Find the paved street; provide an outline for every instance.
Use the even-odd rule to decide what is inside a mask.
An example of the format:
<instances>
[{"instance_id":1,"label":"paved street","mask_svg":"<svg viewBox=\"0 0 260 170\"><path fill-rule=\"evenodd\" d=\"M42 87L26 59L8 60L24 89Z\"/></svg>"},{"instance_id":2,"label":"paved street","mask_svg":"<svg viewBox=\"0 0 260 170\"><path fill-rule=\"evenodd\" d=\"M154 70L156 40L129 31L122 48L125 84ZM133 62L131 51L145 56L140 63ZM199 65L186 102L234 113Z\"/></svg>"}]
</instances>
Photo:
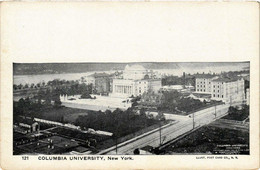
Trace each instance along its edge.
<instances>
[{"instance_id":1,"label":"paved street","mask_svg":"<svg viewBox=\"0 0 260 170\"><path fill-rule=\"evenodd\" d=\"M159 146L160 140L159 130L155 130L154 132L140 138L137 137L136 140L127 141L118 145L117 152L117 154L133 154L133 150L137 148L141 148L147 145L154 146ZM180 120L176 123L165 127L161 130L162 139L163 143L164 143L173 139L193 129L193 119L192 117L188 118L188 116L186 119ZM208 124L215 120L215 107L211 107L194 113L195 117L195 127L202 126L206 124ZM226 114L230 105L218 105L220 106L216 106L216 115L217 115L216 119L220 118ZM99 153L100 154L116 154L116 150L114 145L114 147L109 148Z\"/></svg>"}]
</instances>

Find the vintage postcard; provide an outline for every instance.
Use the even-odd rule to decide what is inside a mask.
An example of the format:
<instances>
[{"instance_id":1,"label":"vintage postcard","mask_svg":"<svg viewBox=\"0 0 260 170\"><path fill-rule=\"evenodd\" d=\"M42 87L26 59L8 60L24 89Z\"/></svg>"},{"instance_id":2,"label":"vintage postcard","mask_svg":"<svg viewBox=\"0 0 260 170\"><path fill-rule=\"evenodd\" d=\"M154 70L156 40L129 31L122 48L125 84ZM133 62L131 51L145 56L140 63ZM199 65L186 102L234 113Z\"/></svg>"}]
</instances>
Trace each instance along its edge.
<instances>
[{"instance_id":1,"label":"vintage postcard","mask_svg":"<svg viewBox=\"0 0 260 170\"><path fill-rule=\"evenodd\" d=\"M7 2L1 4L1 168L6 169L189 169L257 169L259 165L259 4L254 2L185 2L73 2L39 3Z\"/></svg>"}]
</instances>

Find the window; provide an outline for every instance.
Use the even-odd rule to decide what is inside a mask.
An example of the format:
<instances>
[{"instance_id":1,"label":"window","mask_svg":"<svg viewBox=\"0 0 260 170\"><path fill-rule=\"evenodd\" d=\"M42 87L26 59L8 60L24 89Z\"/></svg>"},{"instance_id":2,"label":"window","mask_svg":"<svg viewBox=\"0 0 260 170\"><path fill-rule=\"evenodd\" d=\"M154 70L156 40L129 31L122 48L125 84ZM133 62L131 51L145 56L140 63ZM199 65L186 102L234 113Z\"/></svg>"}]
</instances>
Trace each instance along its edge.
<instances>
[{"instance_id":1,"label":"window","mask_svg":"<svg viewBox=\"0 0 260 170\"><path fill-rule=\"evenodd\" d=\"M205 93L205 88L204 91Z\"/></svg>"},{"instance_id":2,"label":"window","mask_svg":"<svg viewBox=\"0 0 260 170\"><path fill-rule=\"evenodd\" d=\"M199 85L196 86L199 87Z\"/></svg>"},{"instance_id":3,"label":"window","mask_svg":"<svg viewBox=\"0 0 260 170\"><path fill-rule=\"evenodd\" d=\"M219 90L218 91L219 93Z\"/></svg>"},{"instance_id":4,"label":"window","mask_svg":"<svg viewBox=\"0 0 260 170\"><path fill-rule=\"evenodd\" d=\"M211 84L211 82L208 83Z\"/></svg>"},{"instance_id":5,"label":"window","mask_svg":"<svg viewBox=\"0 0 260 170\"><path fill-rule=\"evenodd\" d=\"M201 86L202 88L202 85Z\"/></svg>"},{"instance_id":6,"label":"window","mask_svg":"<svg viewBox=\"0 0 260 170\"><path fill-rule=\"evenodd\" d=\"M218 87L219 89L219 86Z\"/></svg>"},{"instance_id":7,"label":"window","mask_svg":"<svg viewBox=\"0 0 260 170\"><path fill-rule=\"evenodd\" d=\"M215 92L215 90L212 91Z\"/></svg>"},{"instance_id":8,"label":"window","mask_svg":"<svg viewBox=\"0 0 260 170\"><path fill-rule=\"evenodd\" d=\"M224 97L222 94L222 99Z\"/></svg>"},{"instance_id":9,"label":"window","mask_svg":"<svg viewBox=\"0 0 260 170\"><path fill-rule=\"evenodd\" d=\"M215 94L213 94L213 97L215 97Z\"/></svg>"},{"instance_id":10,"label":"window","mask_svg":"<svg viewBox=\"0 0 260 170\"><path fill-rule=\"evenodd\" d=\"M205 89L205 84L204 87Z\"/></svg>"},{"instance_id":11,"label":"window","mask_svg":"<svg viewBox=\"0 0 260 170\"><path fill-rule=\"evenodd\" d=\"M219 95L216 96L219 97Z\"/></svg>"},{"instance_id":12,"label":"window","mask_svg":"<svg viewBox=\"0 0 260 170\"><path fill-rule=\"evenodd\" d=\"M141 90L139 90L139 93L141 93Z\"/></svg>"},{"instance_id":13,"label":"window","mask_svg":"<svg viewBox=\"0 0 260 170\"><path fill-rule=\"evenodd\" d=\"M215 88L215 85L213 85L213 88Z\"/></svg>"},{"instance_id":14,"label":"window","mask_svg":"<svg viewBox=\"0 0 260 170\"><path fill-rule=\"evenodd\" d=\"M138 83L141 84L141 82Z\"/></svg>"}]
</instances>

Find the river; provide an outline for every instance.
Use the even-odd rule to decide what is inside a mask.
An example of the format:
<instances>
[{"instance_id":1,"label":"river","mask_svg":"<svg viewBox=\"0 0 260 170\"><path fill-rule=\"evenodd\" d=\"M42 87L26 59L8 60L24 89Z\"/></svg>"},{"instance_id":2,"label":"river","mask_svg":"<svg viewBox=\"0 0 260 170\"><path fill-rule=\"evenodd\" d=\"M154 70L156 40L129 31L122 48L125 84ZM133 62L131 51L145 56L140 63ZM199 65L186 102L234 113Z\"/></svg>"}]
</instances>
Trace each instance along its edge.
<instances>
[{"instance_id":1,"label":"river","mask_svg":"<svg viewBox=\"0 0 260 170\"><path fill-rule=\"evenodd\" d=\"M249 67L249 63L243 63L235 64L230 63L230 65L218 66L210 67L212 66L205 66L197 68L189 67L190 66L181 67L177 69L167 69L153 70L161 74L167 74L179 76L183 74L183 72L193 74L198 72L200 73L204 73L202 72L208 73L209 71L217 73L219 73L222 71L238 71L242 70L246 67ZM17 85L22 84L26 84L26 83L30 84L32 83L36 84L43 81L46 83L51 80L57 79L74 80L79 80L81 77L90 75L91 74L95 73L95 71L91 72L79 73L70 73L54 74L50 74L30 75L14 75L13 78L13 83ZM114 71L105 71L108 73L112 73Z\"/></svg>"}]
</instances>

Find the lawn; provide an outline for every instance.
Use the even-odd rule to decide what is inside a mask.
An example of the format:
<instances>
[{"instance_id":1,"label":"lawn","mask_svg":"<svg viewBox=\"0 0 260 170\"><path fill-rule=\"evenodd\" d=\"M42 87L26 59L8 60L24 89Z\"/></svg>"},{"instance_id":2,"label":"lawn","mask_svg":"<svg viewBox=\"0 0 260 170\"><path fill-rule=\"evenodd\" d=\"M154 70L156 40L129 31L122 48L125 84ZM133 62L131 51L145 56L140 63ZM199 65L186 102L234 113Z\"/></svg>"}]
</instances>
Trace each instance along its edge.
<instances>
[{"instance_id":1,"label":"lawn","mask_svg":"<svg viewBox=\"0 0 260 170\"><path fill-rule=\"evenodd\" d=\"M88 113L88 111L80 109L71 108L65 107L61 107L59 108L45 108L40 110L40 112L37 112L35 115L35 117L43 119L55 121L60 122L70 123L74 123L76 119L77 119L79 115L87 115Z\"/></svg>"}]
</instances>

